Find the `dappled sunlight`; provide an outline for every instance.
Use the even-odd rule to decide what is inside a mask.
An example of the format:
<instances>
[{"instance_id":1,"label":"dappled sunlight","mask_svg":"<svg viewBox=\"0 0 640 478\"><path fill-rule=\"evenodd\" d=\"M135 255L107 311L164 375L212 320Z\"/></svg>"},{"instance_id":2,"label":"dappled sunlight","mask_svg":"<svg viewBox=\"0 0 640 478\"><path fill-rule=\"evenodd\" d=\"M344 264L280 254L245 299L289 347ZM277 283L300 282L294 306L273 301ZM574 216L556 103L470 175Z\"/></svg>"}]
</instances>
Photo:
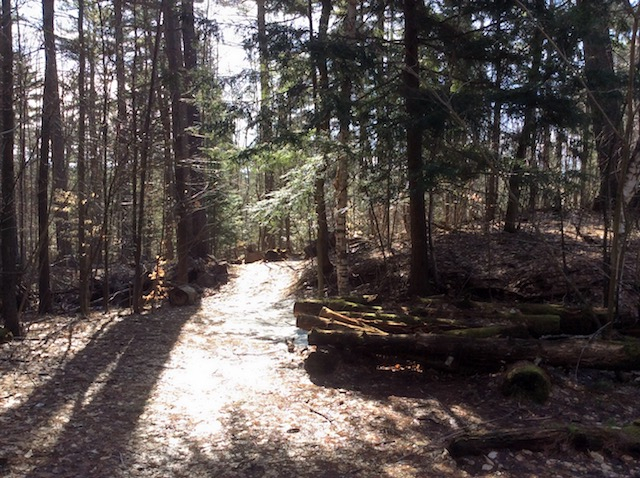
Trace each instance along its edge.
<instances>
[{"instance_id":1,"label":"dappled sunlight","mask_svg":"<svg viewBox=\"0 0 640 478\"><path fill-rule=\"evenodd\" d=\"M0 451L11 454L14 469L20 470L20 476L48 476L64 467L68 476L117 476L112 471L122 463L122 448L135 428L145 404L185 320L189 314L173 314L172 321L153 315L96 315L88 319L67 319L54 317L30 327L29 340L14 344L7 363L13 366L4 370L0 378L0 390L20 390L20 398L11 401L11 408L3 404L0 423L11 426L12 433L0 438Z\"/></svg>"},{"instance_id":2,"label":"dappled sunlight","mask_svg":"<svg viewBox=\"0 0 640 478\"><path fill-rule=\"evenodd\" d=\"M296 329L288 288L301 263L258 263L232 269L232 281L221 290L205 296L198 306L167 307L147 316L95 317L86 321L66 321L43 330L40 343L11 344L2 349L6 362L0 361L0 380L5 400L0 401L0 425L9 432L0 437L0 458L9 455L12 475L25 477L68 476L159 478L174 476L237 478L327 477L352 476L394 478L415 478L427 476L472 476L486 464L481 460L457 462L445 451L451 438L464 431L490 429L511 420L509 411L534 420L554 414L549 407L532 410L509 402L499 394L499 375L460 377L421 367L403 366L379 367L374 356L360 358L340 353L336 371L322 376L309 375L302 365L309 352L303 332ZM624 413L634 417L634 406ZM501 476L522 476L505 471ZM509 458L523 468L515 455Z\"/></svg>"},{"instance_id":3,"label":"dappled sunlight","mask_svg":"<svg viewBox=\"0 0 640 478\"><path fill-rule=\"evenodd\" d=\"M219 292L203 299L201 309L185 324L146 404L141 420L130 440L130 452L125 459L136 469L147 469L150 465L193 473L193 461L206 462L209 476L304 476L333 472L333 476L342 476L351 469L365 466L377 469L380 476L417 476L402 455L383 465L383 456L394 456L395 447L409 448L418 453L433 442L427 437L415 438L422 425L406 398L374 399L348 389L337 390L314 385L302 367L303 354L289 352L285 340L299 336L291 310L294 301L285 292L298 264L281 263L275 264L258 263L240 267L239 277ZM165 458L151 457L147 451L153 442L165 450ZM337 460L337 453L346 453L350 458Z\"/></svg>"}]
</instances>

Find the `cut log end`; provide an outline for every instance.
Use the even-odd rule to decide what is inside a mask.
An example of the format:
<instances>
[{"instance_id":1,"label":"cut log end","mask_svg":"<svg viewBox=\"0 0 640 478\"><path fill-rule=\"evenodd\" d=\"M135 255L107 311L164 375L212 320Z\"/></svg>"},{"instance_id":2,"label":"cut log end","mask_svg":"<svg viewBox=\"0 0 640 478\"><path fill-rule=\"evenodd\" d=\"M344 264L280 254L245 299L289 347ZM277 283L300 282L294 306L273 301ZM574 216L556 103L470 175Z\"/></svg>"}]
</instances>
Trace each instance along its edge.
<instances>
[{"instance_id":1,"label":"cut log end","mask_svg":"<svg viewBox=\"0 0 640 478\"><path fill-rule=\"evenodd\" d=\"M502 386L502 393L506 396L529 399L537 403L543 403L548 400L551 390L551 381L548 374L541 368L530 362L526 361L522 361L513 364L508 368L504 375Z\"/></svg>"},{"instance_id":2,"label":"cut log end","mask_svg":"<svg viewBox=\"0 0 640 478\"><path fill-rule=\"evenodd\" d=\"M331 374L338 367L339 360L335 351L325 350L316 350L318 351L311 352L304 362L304 369L312 376L322 376Z\"/></svg>"},{"instance_id":3,"label":"cut log end","mask_svg":"<svg viewBox=\"0 0 640 478\"><path fill-rule=\"evenodd\" d=\"M169 290L168 297L171 304L175 306L181 306L192 305L196 303L198 297L198 293L192 286L188 285L182 285L180 286L175 286Z\"/></svg>"}]
</instances>

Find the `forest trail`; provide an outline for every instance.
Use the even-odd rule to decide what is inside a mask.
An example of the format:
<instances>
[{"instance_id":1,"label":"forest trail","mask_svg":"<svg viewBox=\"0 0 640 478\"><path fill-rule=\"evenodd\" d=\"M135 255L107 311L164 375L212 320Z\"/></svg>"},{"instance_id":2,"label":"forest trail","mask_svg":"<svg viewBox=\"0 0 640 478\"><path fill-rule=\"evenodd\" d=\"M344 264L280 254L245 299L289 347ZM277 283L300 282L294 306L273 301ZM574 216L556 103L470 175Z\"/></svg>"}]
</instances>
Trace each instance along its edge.
<instances>
[{"instance_id":1,"label":"forest trail","mask_svg":"<svg viewBox=\"0 0 640 478\"><path fill-rule=\"evenodd\" d=\"M313 384L303 367L306 336L296 329L289 289L303 264L297 261L234 266L230 282L195 306L178 308L166 307L144 316L98 314L85 321L67 318L31 323L28 341L6 345L0 352L2 404L0 411L0 473L1 477L214 477L219 478L266 477L419 476L407 462L426 441L416 441L417 421L407 406L412 398L371 397L346 388ZM291 352L285 340L294 339L295 350ZM431 469L439 461L428 460L423 464Z\"/></svg>"},{"instance_id":2,"label":"forest trail","mask_svg":"<svg viewBox=\"0 0 640 478\"><path fill-rule=\"evenodd\" d=\"M550 453L497 452L489 462L481 457L455 463L444 450L449 439L458 431L520 420L553 420L555 415L578 420L590 409L569 410L542 408L532 411L499 397L494 376L457 377L428 372L407 376L395 370L377 370L350 364L323 378L312 378L304 371L305 337L296 329L289 289L303 264L298 261L237 266L232 269L230 282L195 306L176 308L168 306L144 316L97 314L85 320L57 316L29 324L29 340L0 346L0 477L174 478L312 477L317 478L378 477L543 476L551 466L555 476L631 476L636 469L627 462L586 458L557 449ZM594 401L592 410L602 410L602 402ZM286 339L294 339L295 350L290 351Z\"/></svg>"}]
</instances>

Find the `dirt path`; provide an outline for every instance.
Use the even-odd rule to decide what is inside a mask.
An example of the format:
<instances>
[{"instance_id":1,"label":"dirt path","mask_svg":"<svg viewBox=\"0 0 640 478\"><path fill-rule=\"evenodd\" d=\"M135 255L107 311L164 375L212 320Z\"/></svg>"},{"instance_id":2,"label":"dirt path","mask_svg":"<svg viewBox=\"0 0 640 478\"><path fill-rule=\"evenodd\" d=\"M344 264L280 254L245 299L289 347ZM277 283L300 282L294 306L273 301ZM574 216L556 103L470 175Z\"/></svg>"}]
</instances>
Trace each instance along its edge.
<instances>
[{"instance_id":1,"label":"dirt path","mask_svg":"<svg viewBox=\"0 0 640 478\"><path fill-rule=\"evenodd\" d=\"M348 366L314 384L302 367L304 338L295 328L287 289L296 274L297 263L258 263L236 268L230 283L195 307L167 308L147 316L96 316L84 321L58 317L30 325L30 340L0 347L0 477L221 477L303 477L576 476L631 476L638 471L627 457L609 459L600 455L568 454L558 448L550 454L498 452L492 459L480 457L455 463L443 449L451 434L466 428L488 426L510 417L533 421L571 413L543 407L532 410L494 397L495 379L484 377L455 378L426 373L417 378L387 371L382 374ZM635 409L624 410L622 404L614 413L633 416ZM296 351L289 352L285 339L295 339ZM606 396L606 403L616 407L615 397ZM605 400L592 405L600 410ZM589 412L582 407L575 415Z\"/></svg>"}]
</instances>

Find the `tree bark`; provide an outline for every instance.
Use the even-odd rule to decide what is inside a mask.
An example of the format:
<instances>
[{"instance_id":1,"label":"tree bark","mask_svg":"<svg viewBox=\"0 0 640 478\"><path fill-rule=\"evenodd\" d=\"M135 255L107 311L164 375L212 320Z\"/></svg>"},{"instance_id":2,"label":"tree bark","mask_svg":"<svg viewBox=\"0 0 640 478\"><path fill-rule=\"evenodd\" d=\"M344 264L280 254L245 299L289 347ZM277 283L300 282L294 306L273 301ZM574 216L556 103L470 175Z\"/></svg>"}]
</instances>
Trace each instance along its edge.
<instances>
[{"instance_id":1,"label":"tree bark","mask_svg":"<svg viewBox=\"0 0 640 478\"><path fill-rule=\"evenodd\" d=\"M201 114L195 101L194 88L194 78L197 72L198 64L197 51L197 37L195 29L194 0L182 0L181 4L182 10L181 25L184 54L185 75L184 80L184 93L189 99L186 105L186 120L188 151L189 160L192 165L190 172L192 186L193 204L190 214L192 233L190 252L191 257L205 259L210 251L207 210L206 204L207 184L204 172L204 161L201 150L203 145L203 140L198 131L201 121Z\"/></svg>"},{"instance_id":2,"label":"tree bark","mask_svg":"<svg viewBox=\"0 0 640 478\"><path fill-rule=\"evenodd\" d=\"M137 230L134 231L135 237L135 271L134 275L132 303L134 313L141 313L143 306L142 298L143 286L143 271L142 256L144 229L146 224L145 217L147 213L145 205L147 174L149 159L151 152L151 139L152 133L151 122L153 114L157 76L158 57L162 27L162 9L159 9L157 18L156 31L151 62L151 75L147 100L143 121L140 169L139 173L140 177L140 190L138 204L138 211Z\"/></svg>"},{"instance_id":3,"label":"tree bark","mask_svg":"<svg viewBox=\"0 0 640 478\"><path fill-rule=\"evenodd\" d=\"M50 278L50 261L49 250L50 246L49 231L49 160L52 123L56 106L54 91L57 87L57 69L55 63L54 8L54 0L43 0L42 4L43 10L43 28L45 52L45 70L40 141L41 145L37 180L38 186L37 192L38 214L38 295L39 302L38 309L39 314L49 313L52 309L52 302Z\"/></svg>"},{"instance_id":4,"label":"tree bark","mask_svg":"<svg viewBox=\"0 0 640 478\"><path fill-rule=\"evenodd\" d=\"M350 292L349 277L347 230L347 214L349 206L348 188L349 146L351 119L351 105L352 83L350 76L350 68L346 68L342 73L340 93L341 104L338 114L338 118L340 126L338 136L341 147L336 166L336 174L334 185L336 192L336 227L335 231L336 243L336 267L338 295L344 296ZM358 0L348 0L344 30L344 36L350 44L354 44L356 32L355 26Z\"/></svg>"},{"instance_id":5,"label":"tree bark","mask_svg":"<svg viewBox=\"0 0 640 478\"><path fill-rule=\"evenodd\" d=\"M16 301L18 268L17 270L18 256L17 223L15 197L14 150L14 130L15 124L13 104L14 93L13 80L12 4L10 0L2 0L2 15L0 27L0 122L0 140L1 180L0 238L2 266L1 274L2 294L2 312L5 327L15 336L21 336L21 328L18 308Z\"/></svg>"},{"instance_id":6,"label":"tree bark","mask_svg":"<svg viewBox=\"0 0 640 478\"><path fill-rule=\"evenodd\" d=\"M601 425L580 425L572 424L553 424L536 427L512 428L484 431L467 432L454 437L447 447L450 454L455 458L467 455L480 455L496 449L526 450L542 450L558 446L564 443L568 443L578 450L594 450L607 449L613 451L637 454L640 450L640 427L636 424L629 425L618 428Z\"/></svg>"},{"instance_id":7,"label":"tree bark","mask_svg":"<svg viewBox=\"0 0 640 478\"><path fill-rule=\"evenodd\" d=\"M314 104L314 108L317 118L316 130L320 139L329 134L330 120L327 104L327 96L329 92L329 84L327 62L325 50L326 46L328 26L332 5L331 0L322 0L322 6L317 39L317 48L315 63L311 64ZM325 293L325 274L330 273L333 268L329 258L329 235L325 195L326 164L327 160L325 154L318 168L314 182L314 197L317 226L316 251L318 292L318 296L323 297ZM309 15L310 35L313 39L313 3L309 0L308 15Z\"/></svg>"},{"instance_id":8,"label":"tree bark","mask_svg":"<svg viewBox=\"0 0 640 478\"><path fill-rule=\"evenodd\" d=\"M513 165L508 182L508 192L507 207L505 215L504 232L513 233L518 232L518 219L520 208L521 187L523 170L526 162L527 153L532 145L536 126L535 115L535 99L527 97L526 102L522 129L519 136ZM529 86L536 94L539 81L542 56L542 45L543 35L540 29L536 28L533 35L531 49L532 63L527 78ZM545 8L540 0L536 0L536 9L541 10Z\"/></svg>"},{"instance_id":9,"label":"tree bark","mask_svg":"<svg viewBox=\"0 0 640 478\"><path fill-rule=\"evenodd\" d=\"M260 107L259 128L259 139L261 144L267 149L273 135L272 129L273 113L271 106L271 82L269 54L268 45L268 37L266 27L266 0L257 0L257 25L258 29L257 34L259 58ZM275 238L272 228L272 224L266 223L261 226L260 249L265 250L276 248ZM275 178L273 164L266 163L264 173L264 197L266 198L275 190Z\"/></svg>"},{"instance_id":10,"label":"tree bark","mask_svg":"<svg viewBox=\"0 0 640 478\"><path fill-rule=\"evenodd\" d=\"M600 187L595 206L605 212L611 207L617 191L616 171L621 159L621 136L619 129L622 121L623 101L614 67L613 50L609 30L611 19L610 9L612 1L607 0L580 0L576 3L582 11L582 17L588 20L589 24L584 28L583 45L585 58L584 71L588 88L588 100L600 174Z\"/></svg>"},{"instance_id":11,"label":"tree bark","mask_svg":"<svg viewBox=\"0 0 640 478\"><path fill-rule=\"evenodd\" d=\"M188 156L188 140L186 132L187 116L186 106L182 100L183 88L184 60L183 52L180 43L180 33L179 20L175 0L164 0L163 5L165 24L165 50L170 73L168 80L171 97L173 142L174 150L174 172L176 200L177 234L177 258L176 281L183 284L187 283L188 265L191 241L193 234L191 218L190 192L189 183L190 174L189 167L186 163Z\"/></svg>"},{"instance_id":12,"label":"tree bark","mask_svg":"<svg viewBox=\"0 0 640 478\"><path fill-rule=\"evenodd\" d=\"M497 370L505 363L511 363L524 360L534 361L540 357L543 364L554 366L563 366L613 370L640 370L640 341L591 341L580 339L545 341L525 339L499 338L478 339L438 334L416 334L370 335L360 332L341 332L313 330L309 334L309 345L346 347L369 352L412 358L418 360L425 359L450 363L453 371L457 367L490 370Z\"/></svg>"},{"instance_id":13,"label":"tree bark","mask_svg":"<svg viewBox=\"0 0 640 478\"><path fill-rule=\"evenodd\" d=\"M79 55L78 88L79 111L78 116L78 141L77 158L78 190L77 199L78 221L78 247L79 269L79 280L78 284L79 292L80 313L86 316L89 312L89 273L90 273L88 240L86 230L87 208L87 190L88 186L86 172L85 140L86 124L86 87L85 83L86 63L86 52L84 30L84 0L78 0L78 41Z\"/></svg>"},{"instance_id":14,"label":"tree bark","mask_svg":"<svg viewBox=\"0 0 640 478\"><path fill-rule=\"evenodd\" d=\"M420 102L420 83L418 21L418 0L404 0L404 17L405 25L404 42L405 52L403 76L405 103L407 118L406 132L407 154L407 170L409 193L409 211L411 250L411 257L409 277L409 295L427 295L430 289L429 280L428 241L425 201L425 187L423 175L422 134Z\"/></svg>"}]
</instances>

